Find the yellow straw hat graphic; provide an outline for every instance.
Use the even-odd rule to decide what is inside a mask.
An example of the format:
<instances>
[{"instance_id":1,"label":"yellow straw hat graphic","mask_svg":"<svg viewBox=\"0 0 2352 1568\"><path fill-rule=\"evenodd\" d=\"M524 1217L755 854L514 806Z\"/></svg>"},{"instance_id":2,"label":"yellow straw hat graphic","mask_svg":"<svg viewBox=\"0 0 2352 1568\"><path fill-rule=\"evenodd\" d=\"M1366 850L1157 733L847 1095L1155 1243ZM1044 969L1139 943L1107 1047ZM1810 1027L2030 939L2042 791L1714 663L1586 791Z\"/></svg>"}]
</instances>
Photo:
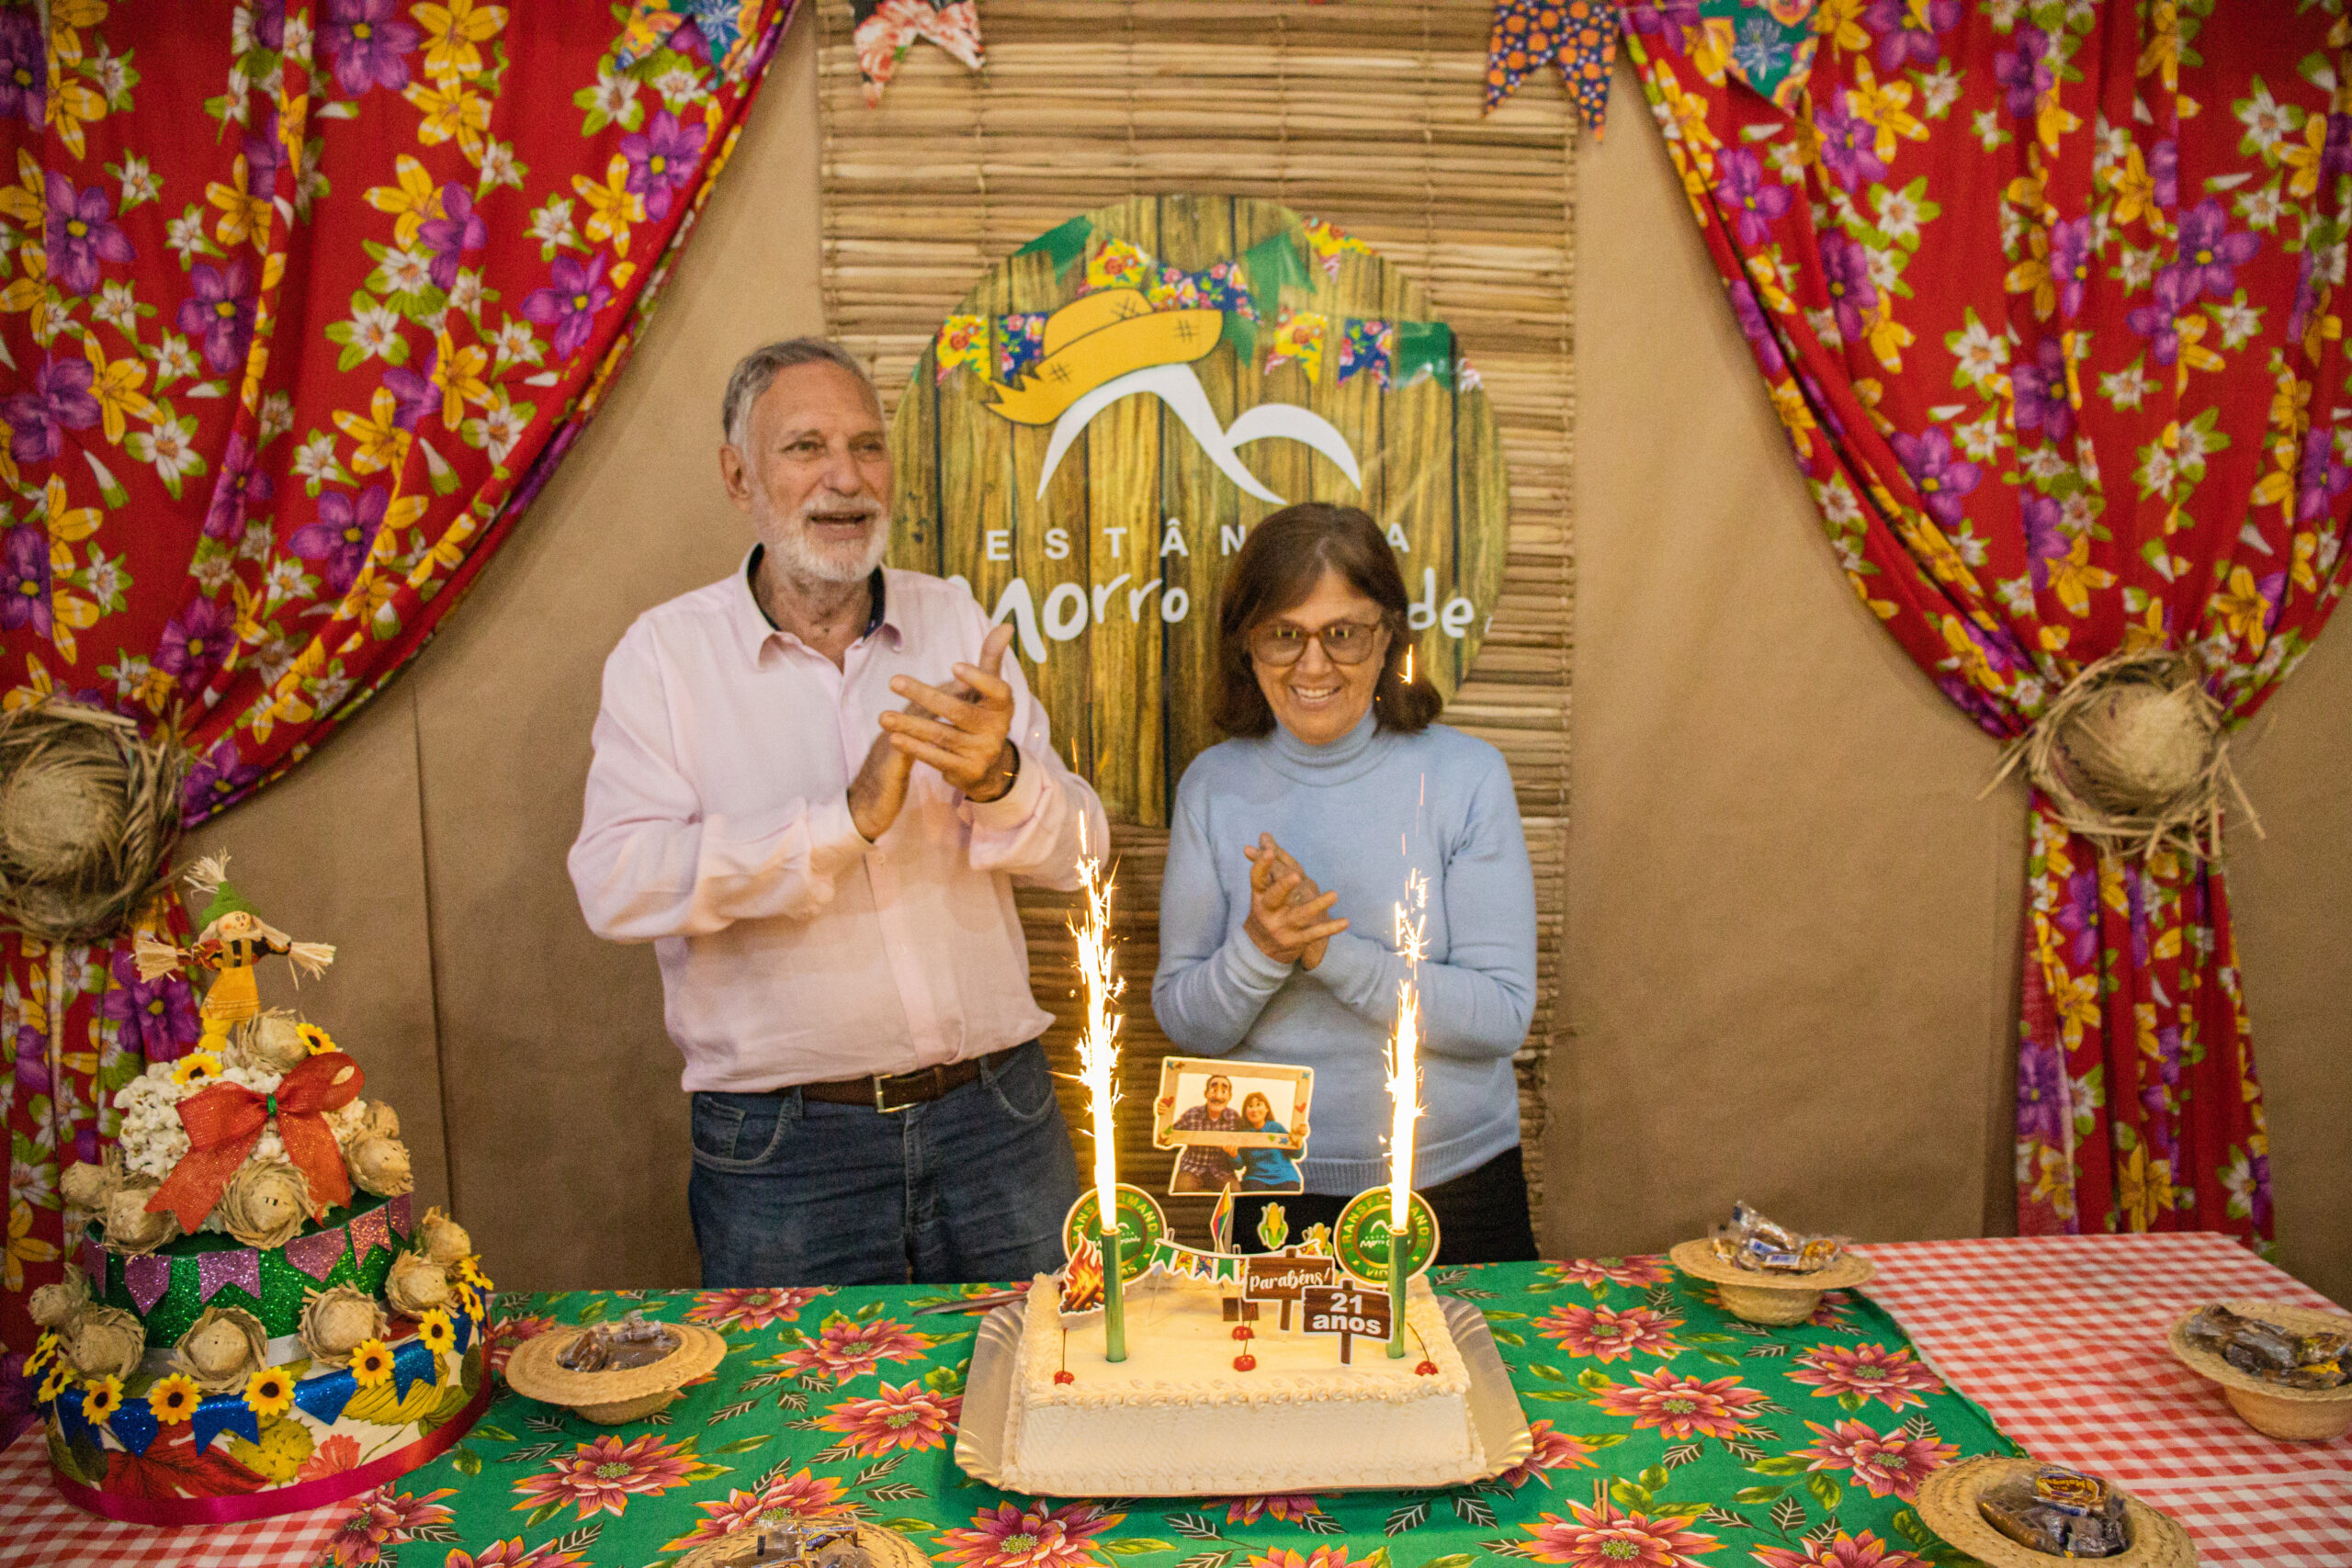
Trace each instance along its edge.
<instances>
[{"instance_id":1,"label":"yellow straw hat graphic","mask_svg":"<svg viewBox=\"0 0 2352 1568\"><path fill-rule=\"evenodd\" d=\"M989 407L1014 423L1050 425L1080 398L1122 375L1157 366L1191 363L1207 355L1221 340L1223 313L1211 308L1153 311L1142 293L1130 288L1091 291L1052 313L1043 328L1042 356L1015 387L991 381Z\"/></svg>"}]
</instances>

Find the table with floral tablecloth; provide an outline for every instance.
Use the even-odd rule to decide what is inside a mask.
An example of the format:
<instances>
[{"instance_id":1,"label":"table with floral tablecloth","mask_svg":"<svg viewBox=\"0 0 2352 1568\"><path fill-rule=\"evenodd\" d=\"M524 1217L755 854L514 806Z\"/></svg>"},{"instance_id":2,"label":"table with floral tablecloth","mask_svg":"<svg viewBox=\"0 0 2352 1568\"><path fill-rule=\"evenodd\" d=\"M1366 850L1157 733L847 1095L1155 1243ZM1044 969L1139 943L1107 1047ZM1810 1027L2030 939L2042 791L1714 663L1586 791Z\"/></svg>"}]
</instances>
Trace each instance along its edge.
<instances>
[{"instance_id":1,"label":"table with floral tablecloth","mask_svg":"<svg viewBox=\"0 0 2352 1568\"><path fill-rule=\"evenodd\" d=\"M1866 1300L1833 1292L1809 1325L1767 1332L1730 1318L1707 1287L1651 1258L1442 1269L1437 1287L1482 1307L1520 1392L1535 1443L1526 1461L1493 1481L1443 1490L1162 1499L1033 1499L967 1479L951 1459L975 1318L912 1312L944 1296L918 1287L508 1296L494 1356L537 1332L642 1307L652 1316L682 1314L722 1331L731 1348L716 1375L653 1421L604 1428L506 1392L452 1452L367 1499L331 1540L327 1562L426 1568L639 1568L752 1522L852 1512L901 1531L939 1562L978 1568L1464 1568L1496 1559L1602 1565L1903 1568L1957 1558L1922 1528L1912 1504L1921 1476L1959 1455L2017 1451L1979 1409L1924 1367L1894 1321Z\"/></svg>"}]
</instances>

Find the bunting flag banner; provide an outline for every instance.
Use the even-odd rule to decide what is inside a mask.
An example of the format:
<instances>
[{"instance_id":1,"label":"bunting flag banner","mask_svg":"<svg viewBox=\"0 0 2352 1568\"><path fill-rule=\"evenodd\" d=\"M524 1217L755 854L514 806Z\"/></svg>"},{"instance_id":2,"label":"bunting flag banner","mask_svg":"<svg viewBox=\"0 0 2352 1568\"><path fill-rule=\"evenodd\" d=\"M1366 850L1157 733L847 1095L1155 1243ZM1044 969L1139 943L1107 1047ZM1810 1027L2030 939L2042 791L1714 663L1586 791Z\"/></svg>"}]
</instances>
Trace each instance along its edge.
<instances>
[{"instance_id":1,"label":"bunting flag banner","mask_svg":"<svg viewBox=\"0 0 2352 1568\"><path fill-rule=\"evenodd\" d=\"M209 1303L223 1288L234 1285L256 1302L261 1298L260 1254L250 1247L200 1254L198 1260L200 1302Z\"/></svg>"},{"instance_id":2,"label":"bunting flag banner","mask_svg":"<svg viewBox=\"0 0 2352 1568\"><path fill-rule=\"evenodd\" d=\"M1451 382L1456 378L1456 359L1452 329L1442 321L1401 321L1395 324L1394 360L1395 386L1404 389L1433 378Z\"/></svg>"},{"instance_id":3,"label":"bunting flag banner","mask_svg":"<svg viewBox=\"0 0 2352 1568\"><path fill-rule=\"evenodd\" d=\"M242 1402L208 1398L200 1403L192 1414L191 1440L196 1450L201 1454L225 1431L242 1438L248 1443L258 1444L260 1438L258 1417L255 1411Z\"/></svg>"},{"instance_id":4,"label":"bunting flag banner","mask_svg":"<svg viewBox=\"0 0 2352 1568\"><path fill-rule=\"evenodd\" d=\"M1397 330L1391 322L1376 320L1347 320L1339 340L1338 378L1342 384L1360 373L1371 371L1383 389L1391 387Z\"/></svg>"},{"instance_id":5,"label":"bunting flag banner","mask_svg":"<svg viewBox=\"0 0 2352 1568\"><path fill-rule=\"evenodd\" d=\"M307 1414L323 1426L332 1427L356 1394L357 1386L356 1377L346 1369L334 1375L304 1379L296 1383L293 1402Z\"/></svg>"},{"instance_id":6,"label":"bunting flag banner","mask_svg":"<svg viewBox=\"0 0 2352 1568\"><path fill-rule=\"evenodd\" d=\"M1609 85L1621 29L1615 0L1497 0L1489 43L1486 106L1489 113L1516 90L1525 76L1555 61L1586 126L1598 140L1603 133ZM1687 0L1678 6L1666 0L1670 8L1696 10Z\"/></svg>"},{"instance_id":7,"label":"bunting flag banner","mask_svg":"<svg viewBox=\"0 0 2352 1568\"><path fill-rule=\"evenodd\" d=\"M1092 231L1091 220L1082 213L1048 231L1023 245L1013 254L1017 256L1045 254L1057 275L1086 252Z\"/></svg>"},{"instance_id":8,"label":"bunting flag banner","mask_svg":"<svg viewBox=\"0 0 2352 1568\"><path fill-rule=\"evenodd\" d=\"M396 1398L405 1400L412 1387L419 1381L438 1382L438 1356L420 1338L413 1338L399 1346L393 1352L392 1376Z\"/></svg>"},{"instance_id":9,"label":"bunting flag banner","mask_svg":"<svg viewBox=\"0 0 2352 1568\"><path fill-rule=\"evenodd\" d=\"M988 317L975 314L957 314L947 317L936 336L935 379L943 383L955 369L967 367L986 375L989 363Z\"/></svg>"},{"instance_id":10,"label":"bunting flag banner","mask_svg":"<svg viewBox=\"0 0 2352 1568\"><path fill-rule=\"evenodd\" d=\"M854 27L854 36L866 107L878 107L884 89L900 62L918 41L928 39L966 66L978 71L984 66L984 52L974 0L852 0Z\"/></svg>"},{"instance_id":11,"label":"bunting flag banner","mask_svg":"<svg viewBox=\"0 0 2352 1568\"><path fill-rule=\"evenodd\" d=\"M1152 258L1134 244L1114 239L1088 253L1081 293L1108 288L1143 289L1150 283L1154 265Z\"/></svg>"},{"instance_id":12,"label":"bunting flag banner","mask_svg":"<svg viewBox=\"0 0 2352 1568\"><path fill-rule=\"evenodd\" d=\"M160 1432L160 1424L147 1400L128 1401L108 1422L108 1428L132 1457L143 1457Z\"/></svg>"},{"instance_id":13,"label":"bunting flag banner","mask_svg":"<svg viewBox=\"0 0 2352 1568\"><path fill-rule=\"evenodd\" d=\"M1804 91L1817 50L1816 19L1819 0L1631 0L1622 6L1623 27L1634 32L1692 39L1692 60L1703 69L1726 73L1784 112L1793 109ZM1835 12L1821 24L1831 28L1854 27ZM1608 47L1613 58L1617 39L1613 31ZM1895 0L1891 11L1901 15L1905 5ZM1601 67L1604 97L1608 65Z\"/></svg>"},{"instance_id":14,"label":"bunting flag banner","mask_svg":"<svg viewBox=\"0 0 2352 1568\"><path fill-rule=\"evenodd\" d=\"M384 1206L390 1230L394 1235L405 1239L411 1235L413 1227L413 1195L405 1193L393 1195Z\"/></svg>"},{"instance_id":15,"label":"bunting flag banner","mask_svg":"<svg viewBox=\"0 0 2352 1568\"><path fill-rule=\"evenodd\" d=\"M1008 384L1027 373L1042 355L1046 312L1018 312L995 316L995 379Z\"/></svg>"},{"instance_id":16,"label":"bunting flag banner","mask_svg":"<svg viewBox=\"0 0 2352 1568\"><path fill-rule=\"evenodd\" d=\"M287 1261L312 1279L323 1281L345 1250L347 1244L345 1226L335 1226L288 1243L281 1251Z\"/></svg>"},{"instance_id":17,"label":"bunting flag banner","mask_svg":"<svg viewBox=\"0 0 2352 1568\"><path fill-rule=\"evenodd\" d=\"M1220 261L1195 273L1170 265L1159 266L1157 278L1145 289L1148 301L1156 310L1179 309L1214 309L1256 321L1257 310L1248 290L1246 265L1243 261Z\"/></svg>"},{"instance_id":18,"label":"bunting flag banner","mask_svg":"<svg viewBox=\"0 0 2352 1568\"><path fill-rule=\"evenodd\" d=\"M124 1264L126 1285L142 1314L153 1311L154 1304L168 1288L172 1272L170 1259L152 1255L126 1258Z\"/></svg>"},{"instance_id":19,"label":"bunting flag banner","mask_svg":"<svg viewBox=\"0 0 2352 1568\"><path fill-rule=\"evenodd\" d=\"M1308 217L1302 224L1310 249L1328 277L1336 279L1340 271L1341 255L1350 253L1370 256L1373 253L1369 246L1324 220Z\"/></svg>"},{"instance_id":20,"label":"bunting flag banner","mask_svg":"<svg viewBox=\"0 0 2352 1568\"><path fill-rule=\"evenodd\" d=\"M760 0L637 0L615 51L616 65L623 72L666 48L685 56L706 59L729 81L741 81L757 37L751 25L756 18Z\"/></svg>"},{"instance_id":21,"label":"bunting flag banner","mask_svg":"<svg viewBox=\"0 0 2352 1568\"><path fill-rule=\"evenodd\" d=\"M390 1249L391 1246L386 1216L383 1210L376 1209L358 1213L349 1223L346 1228L355 1262L364 1262L371 1250L378 1247Z\"/></svg>"},{"instance_id":22,"label":"bunting flag banner","mask_svg":"<svg viewBox=\"0 0 2352 1568\"><path fill-rule=\"evenodd\" d=\"M1321 312L1291 310L1285 307L1277 324L1264 367L1269 374L1284 364L1296 362L1311 384L1319 381L1324 336L1329 326L1329 317Z\"/></svg>"}]
</instances>

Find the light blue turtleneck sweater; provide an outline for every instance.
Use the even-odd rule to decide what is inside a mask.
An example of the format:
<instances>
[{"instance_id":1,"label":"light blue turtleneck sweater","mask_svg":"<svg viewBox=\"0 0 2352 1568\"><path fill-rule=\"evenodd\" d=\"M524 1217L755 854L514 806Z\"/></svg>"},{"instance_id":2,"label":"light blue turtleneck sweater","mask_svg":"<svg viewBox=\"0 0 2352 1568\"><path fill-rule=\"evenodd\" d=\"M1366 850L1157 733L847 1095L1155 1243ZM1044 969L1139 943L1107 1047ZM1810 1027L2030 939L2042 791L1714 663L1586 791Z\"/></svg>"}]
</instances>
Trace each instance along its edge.
<instances>
[{"instance_id":1,"label":"light blue turtleneck sweater","mask_svg":"<svg viewBox=\"0 0 2352 1568\"><path fill-rule=\"evenodd\" d=\"M1385 1051L1406 963L1393 945L1393 906L1404 898L1409 869L1427 877L1426 955L1419 973L1424 1116L1416 1128L1415 1186L1426 1188L1469 1171L1520 1142L1518 1094L1510 1058L1524 1041L1533 1007L1536 927L1531 867L1507 764L1493 746L1439 725L1411 736L1380 729L1370 713L1352 732L1324 747L1306 745L1278 726L1270 737L1223 742L1196 757L1180 784L1162 894L1153 1007L1163 1032L1187 1054L1315 1068L1305 1181L1308 1191L1347 1196L1387 1181ZM1246 934L1250 863L1242 851L1269 832L1323 889L1339 891L1335 913L1351 920L1315 969L1273 962Z\"/></svg>"}]
</instances>

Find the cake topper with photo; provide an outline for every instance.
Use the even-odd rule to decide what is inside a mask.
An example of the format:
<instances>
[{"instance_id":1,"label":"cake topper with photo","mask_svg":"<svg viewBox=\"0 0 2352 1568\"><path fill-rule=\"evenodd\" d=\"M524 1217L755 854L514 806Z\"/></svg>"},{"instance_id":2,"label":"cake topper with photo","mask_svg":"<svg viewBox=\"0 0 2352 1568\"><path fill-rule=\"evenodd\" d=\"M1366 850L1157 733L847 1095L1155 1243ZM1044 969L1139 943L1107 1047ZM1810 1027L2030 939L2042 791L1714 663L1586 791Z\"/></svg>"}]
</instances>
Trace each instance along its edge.
<instances>
[{"instance_id":1,"label":"cake topper with photo","mask_svg":"<svg viewBox=\"0 0 2352 1568\"><path fill-rule=\"evenodd\" d=\"M1170 1056L1162 1059L1160 1089L1154 1105L1154 1147L1180 1150L1169 1190L1173 1195L1220 1193L1296 1194L1305 1190L1298 1161L1306 1150L1313 1068Z\"/></svg>"}]
</instances>

